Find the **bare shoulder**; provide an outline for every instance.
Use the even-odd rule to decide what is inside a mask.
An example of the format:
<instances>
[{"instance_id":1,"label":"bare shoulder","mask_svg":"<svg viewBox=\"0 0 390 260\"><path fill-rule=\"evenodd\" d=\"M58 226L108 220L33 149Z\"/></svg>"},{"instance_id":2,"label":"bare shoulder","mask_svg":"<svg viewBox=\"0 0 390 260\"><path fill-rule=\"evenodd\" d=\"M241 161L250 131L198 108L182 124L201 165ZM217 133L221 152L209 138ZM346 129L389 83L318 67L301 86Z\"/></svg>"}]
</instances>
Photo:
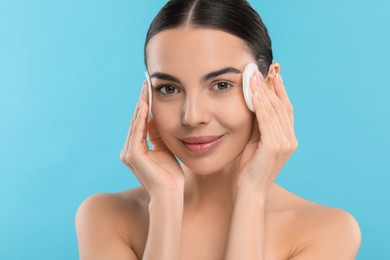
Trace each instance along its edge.
<instances>
[{"instance_id":1,"label":"bare shoulder","mask_svg":"<svg viewBox=\"0 0 390 260\"><path fill-rule=\"evenodd\" d=\"M80 259L97 259L96 256L100 250L100 256L103 260L103 253L109 258L114 259L121 259L117 254L130 258L134 253L133 246L138 241L134 241L132 235L137 232L137 228L142 228L142 225L147 224L147 210L148 200L141 186L136 188L116 193L101 193L95 194L85 199L78 208L75 218L76 231L79 247Z\"/></svg>"},{"instance_id":2,"label":"bare shoulder","mask_svg":"<svg viewBox=\"0 0 390 260\"><path fill-rule=\"evenodd\" d=\"M292 259L355 259L359 249L361 241L361 234L359 225L353 215L343 209L331 207L312 202L287 191L280 187L280 198L288 202L287 210L290 214L289 223L295 227L292 233L296 241L293 245L293 249L290 255Z\"/></svg>"}]
</instances>

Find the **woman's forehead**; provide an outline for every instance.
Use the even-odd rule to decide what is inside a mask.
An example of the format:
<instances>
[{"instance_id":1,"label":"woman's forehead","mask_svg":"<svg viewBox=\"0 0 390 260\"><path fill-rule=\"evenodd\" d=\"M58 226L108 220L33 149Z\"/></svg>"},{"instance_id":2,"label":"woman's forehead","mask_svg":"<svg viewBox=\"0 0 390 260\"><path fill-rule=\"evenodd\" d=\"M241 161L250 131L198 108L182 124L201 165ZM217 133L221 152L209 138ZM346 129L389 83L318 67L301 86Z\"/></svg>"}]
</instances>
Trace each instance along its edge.
<instances>
[{"instance_id":1,"label":"woman's forehead","mask_svg":"<svg viewBox=\"0 0 390 260\"><path fill-rule=\"evenodd\" d=\"M220 30L205 28L196 28L180 27L172 29L165 30L155 35L149 42L147 48L147 57L148 67L150 71L155 71L176 69L179 65L181 68L188 67L194 68L195 67L220 67L224 65L243 65L253 60L244 41L238 37L229 33Z\"/></svg>"}]
</instances>

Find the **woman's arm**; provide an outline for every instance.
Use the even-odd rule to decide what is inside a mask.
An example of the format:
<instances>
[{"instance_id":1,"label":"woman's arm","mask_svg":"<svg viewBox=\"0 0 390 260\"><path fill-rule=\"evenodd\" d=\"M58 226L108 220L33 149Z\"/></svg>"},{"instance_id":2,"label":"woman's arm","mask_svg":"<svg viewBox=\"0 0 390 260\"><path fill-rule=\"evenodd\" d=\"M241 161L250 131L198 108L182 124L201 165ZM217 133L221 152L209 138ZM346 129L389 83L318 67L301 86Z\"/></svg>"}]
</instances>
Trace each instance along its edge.
<instances>
[{"instance_id":1,"label":"woman's arm","mask_svg":"<svg viewBox=\"0 0 390 260\"><path fill-rule=\"evenodd\" d=\"M166 260L179 260L181 256L181 239L184 187L184 176L181 168L175 157L165 145L153 121L148 119L148 89L145 80L137 108L134 114L125 144L120 154L120 159L136 176L149 195L149 227L146 245L142 259L151 260L157 259ZM112 206L112 202L106 200L99 195L98 199L89 199L79 207L76 219L77 236L79 240L80 256L81 260L114 259L126 259L133 260L138 259L132 250L129 231L125 229L121 223L137 225L136 221L129 219L123 219L124 212ZM150 151L146 140L147 135L154 149ZM124 217L131 217L131 212Z\"/></svg>"},{"instance_id":2,"label":"woman's arm","mask_svg":"<svg viewBox=\"0 0 390 260\"><path fill-rule=\"evenodd\" d=\"M228 247L225 257L225 260L245 259L252 260L259 260L264 259L264 235L265 201L262 196L256 196L247 192L237 192L229 234Z\"/></svg>"},{"instance_id":3,"label":"woman's arm","mask_svg":"<svg viewBox=\"0 0 390 260\"><path fill-rule=\"evenodd\" d=\"M180 166L175 157L162 140L153 119L148 118L149 108L149 100L148 96L153 94L149 92L146 81L144 83L137 111L134 114L129 134L120 156L122 161L136 176L142 185L147 191L150 197L149 208L149 227L146 245L142 259L151 260L157 259L166 260L179 260L181 256L181 236L184 194L184 175ZM147 135L154 149L150 150L146 141Z\"/></svg>"},{"instance_id":4,"label":"woman's arm","mask_svg":"<svg viewBox=\"0 0 390 260\"><path fill-rule=\"evenodd\" d=\"M181 196L177 193L170 193L162 194L157 197L150 200L149 207L149 227L148 236L143 257L142 260L152 260L156 259L167 260L181 260L181 234L182 228L183 206L182 191Z\"/></svg>"},{"instance_id":5,"label":"woman's arm","mask_svg":"<svg viewBox=\"0 0 390 260\"><path fill-rule=\"evenodd\" d=\"M255 75L251 80L251 89L254 94L252 99L256 115L251 137L241 156L241 160L240 171L237 178L236 184L237 190L229 236L228 245L226 256L227 260L243 259L264 260L264 231L265 203L268 192L276 177L285 163L298 146L294 131L293 108L285 90L281 77L278 73L274 76L270 76L266 81L258 70ZM272 70L272 75L279 71L275 67Z\"/></svg>"}]
</instances>

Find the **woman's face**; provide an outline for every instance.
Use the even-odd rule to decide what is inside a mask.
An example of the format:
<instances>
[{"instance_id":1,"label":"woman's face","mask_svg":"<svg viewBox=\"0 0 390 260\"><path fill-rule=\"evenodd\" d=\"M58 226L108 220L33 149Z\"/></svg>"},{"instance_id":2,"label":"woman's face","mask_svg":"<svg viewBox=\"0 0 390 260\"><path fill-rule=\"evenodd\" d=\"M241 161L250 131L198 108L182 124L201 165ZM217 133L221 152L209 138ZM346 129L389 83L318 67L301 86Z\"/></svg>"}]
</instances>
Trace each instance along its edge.
<instances>
[{"instance_id":1,"label":"woman's face","mask_svg":"<svg viewBox=\"0 0 390 260\"><path fill-rule=\"evenodd\" d=\"M254 60L246 48L243 40L231 34L218 30L213 29L180 27L163 31L154 36L148 43L147 52L148 72L151 77L153 101L152 108L155 124L165 144L189 169L199 174L206 174L220 171L236 159L241 154L251 135L252 131L254 114L247 108L242 91L242 73L246 65ZM203 144L187 144L182 140L189 137L198 137L201 136L222 136L211 150L206 149L211 145ZM201 140L195 140L195 142L206 142ZM183 140L189 142L192 140Z\"/></svg>"}]
</instances>

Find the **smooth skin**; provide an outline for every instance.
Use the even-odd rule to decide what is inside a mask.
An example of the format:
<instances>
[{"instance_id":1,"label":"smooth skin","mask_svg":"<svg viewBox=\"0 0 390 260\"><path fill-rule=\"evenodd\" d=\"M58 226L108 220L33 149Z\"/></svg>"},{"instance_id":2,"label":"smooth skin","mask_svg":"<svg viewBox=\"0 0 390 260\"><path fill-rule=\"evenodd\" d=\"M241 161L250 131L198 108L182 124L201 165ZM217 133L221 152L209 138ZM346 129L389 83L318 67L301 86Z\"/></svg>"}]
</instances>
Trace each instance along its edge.
<instances>
[{"instance_id":1,"label":"smooth skin","mask_svg":"<svg viewBox=\"0 0 390 260\"><path fill-rule=\"evenodd\" d=\"M144 84L131 124L125 144L120 155L121 160L136 176L143 186L113 194L101 193L87 198L79 207L76 217L76 228L81 260L98 259L160 259L175 260L200 259L204 260L267 259L319 259L355 259L361 243L360 228L354 217L344 210L323 206L299 197L286 190L274 182L281 169L298 145L294 130L293 108L280 75L280 65L276 62L271 65L266 80L259 73L250 80L255 114L246 107L242 91L242 73L246 64L254 61L241 39L228 33L213 29L184 27L162 31L152 38L147 47L149 72L152 78L153 96L153 119L148 119L148 91ZM221 143L212 151L202 155L194 154L185 149L179 138L200 135L223 135ZM229 66L237 68L241 73L230 72L202 81L204 75ZM156 72L168 74L177 78L179 82L156 76ZM146 137L151 141L152 149L147 148ZM175 156L181 159L182 164L178 163Z\"/></svg>"}]
</instances>

